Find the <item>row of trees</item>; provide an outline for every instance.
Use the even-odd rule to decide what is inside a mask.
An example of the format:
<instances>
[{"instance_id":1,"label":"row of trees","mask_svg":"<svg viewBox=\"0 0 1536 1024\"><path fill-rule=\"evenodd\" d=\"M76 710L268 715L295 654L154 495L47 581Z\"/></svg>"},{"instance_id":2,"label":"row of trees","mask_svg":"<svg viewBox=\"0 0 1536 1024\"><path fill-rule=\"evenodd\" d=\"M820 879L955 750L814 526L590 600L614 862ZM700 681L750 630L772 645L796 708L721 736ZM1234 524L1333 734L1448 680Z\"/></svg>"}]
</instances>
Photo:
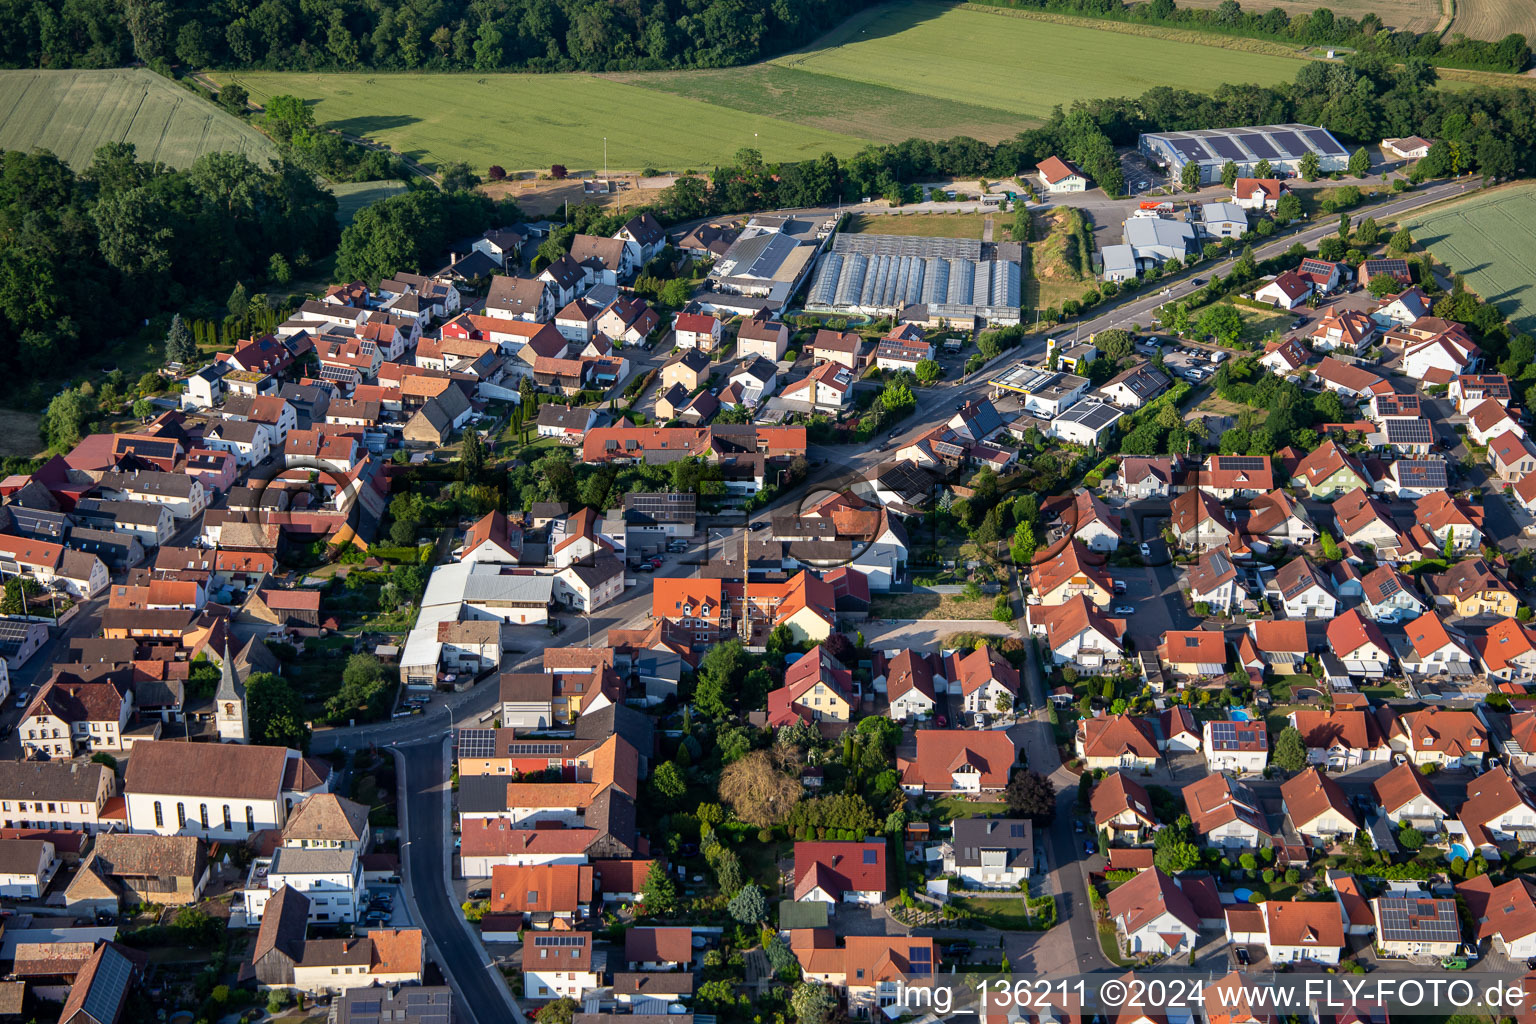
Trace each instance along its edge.
<instances>
[{"instance_id":1,"label":"row of trees","mask_svg":"<svg viewBox=\"0 0 1536 1024\"><path fill-rule=\"evenodd\" d=\"M461 0L274 0L234 5L218 0L71 0L62 4L36 0L7 0L0 6L11 29L0 42L0 62L11 67L112 67L140 60L162 69L172 64L307 70L330 69L469 70L612 71L736 65L797 47L836 24L862 6L852 0L661 0L648 4L611 4L587 0L507 0L493 5Z\"/></svg>"},{"instance_id":2,"label":"row of trees","mask_svg":"<svg viewBox=\"0 0 1536 1024\"><path fill-rule=\"evenodd\" d=\"M240 153L207 153L184 172L138 159L131 143L101 146L86 170L78 174L49 152L6 152L0 159L0 359L8 372L51 375L97 353L110 340L167 311L204 303L208 295L226 296L237 281L265 281L275 263L295 268L328 254L336 244L335 199L300 168L287 164L261 169Z\"/></svg>"}]
</instances>

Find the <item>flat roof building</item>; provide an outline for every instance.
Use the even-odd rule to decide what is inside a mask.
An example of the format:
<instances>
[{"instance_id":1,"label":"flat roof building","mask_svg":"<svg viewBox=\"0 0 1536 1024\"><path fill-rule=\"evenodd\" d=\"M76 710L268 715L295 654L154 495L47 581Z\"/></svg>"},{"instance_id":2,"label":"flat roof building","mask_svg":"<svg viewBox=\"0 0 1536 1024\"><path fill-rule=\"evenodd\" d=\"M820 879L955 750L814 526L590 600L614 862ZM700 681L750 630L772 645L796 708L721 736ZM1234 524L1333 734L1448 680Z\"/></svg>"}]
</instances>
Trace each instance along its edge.
<instances>
[{"instance_id":1,"label":"flat roof building","mask_svg":"<svg viewBox=\"0 0 1536 1024\"><path fill-rule=\"evenodd\" d=\"M1165 169L1174 181L1181 179L1185 165L1193 162L1201 168L1201 184L1219 183L1223 166L1229 161L1236 164L1239 176L1257 176L1255 170L1260 160L1268 160L1272 169L1298 174L1301 160L1308 151L1317 155L1321 172L1326 173L1347 168L1349 153L1329 131L1318 127L1292 123L1273 125L1145 134L1140 137L1138 149Z\"/></svg>"},{"instance_id":2,"label":"flat roof building","mask_svg":"<svg viewBox=\"0 0 1536 1024\"><path fill-rule=\"evenodd\" d=\"M968 239L838 233L822 260L812 281L806 309L824 312L854 312L878 316L895 315L905 308L920 304L926 307L929 321L970 323L977 317L996 323L1018 323L1022 298L1022 244L1010 242L991 243Z\"/></svg>"}]
</instances>

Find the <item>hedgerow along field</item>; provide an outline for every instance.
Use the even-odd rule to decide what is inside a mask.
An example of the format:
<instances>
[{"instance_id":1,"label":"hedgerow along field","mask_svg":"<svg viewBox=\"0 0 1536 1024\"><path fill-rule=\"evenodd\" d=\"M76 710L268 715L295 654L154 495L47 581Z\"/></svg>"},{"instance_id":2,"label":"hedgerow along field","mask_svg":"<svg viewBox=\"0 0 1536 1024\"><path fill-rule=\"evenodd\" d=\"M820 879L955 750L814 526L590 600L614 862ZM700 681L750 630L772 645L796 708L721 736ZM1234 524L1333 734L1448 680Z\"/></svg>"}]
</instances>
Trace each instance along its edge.
<instances>
[{"instance_id":1,"label":"hedgerow along field","mask_svg":"<svg viewBox=\"0 0 1536 1024\"><path fill-rule=\"evenodd\" d=\"M1497 40L1512 32L1519 32L1529 39L1536 39L1536 0L1456 0L1454 17L1450 26L1452 32L1464 34L1470 38Z\"/></svg>"},{"instance_id":2,"label":"hedgerow along field","mask_svg":"<svg viewBox=\"0 0 1536 1024\"><path fill-rule=\"evenodd\" d=\"M257 102L284 92L315 101L316 118L328 127L383 143L429 167L463 159L481 174L493 163L510 170L546 169L555 162L575 170L602 170L604 134L611 169L706 170L750 146L771 161L812 157L829 151L844 158L868 143L968 135L995 143L1044 120L1054 106L1089 96L1137 95L1156 84L1207 90L1226 82L1276 83L1294 76L1301 59L1110 30L1101 25L1016 17L1017 12L953 7L927 0L904 0L864 11L811 47L764 64L729 69L604 75L311 73L233 72L215 74L219 83L239 82Z\"/></svg>"},{"instance_id":3,"label":"hedgerow along field","mask_svg":"<svg viewBox=\"0 0 1536 1024\"><path fill-rule=\"evenodd\" d=\"M47 149L77 170L88 166L97 147L112 142L134 143L137 158L185 169L205 152L240 151L262 166L277 154L274 144L262 134L211 103L183 89L147 69L110 70L0 70L0 148L11 150Z\"/></svg>"},{"instance_id":4,"label":"hedgerow along field","mask_svg":"<svg viewBox=\"0 0 1536 1024\"><path fill-rule=\"evenodd\" d=\"M610 169L707 169L730 160L740 148L755 147L770 161L810 159L828 151L846 157L867 143L862 138L824 131L783 120L642 89L602 77L583 74L411 74L232 72L213 75L220 85L237 81L260 105L273 95L290 94L314 101L317 121L327 127L385 144L405 156L434 168L461 159L483 176L492 164L511 170L536 170L560 163L573 170L603 170L605 135Z\"/></svg>"},{"instance_id":5,"label":"hedgerow along field","mask_svg":"<svg viewBox=\"0 0 1536 1024\"><path fill-rule=\"evenodd\" d=\"M1245 11L1265 11L1277 6L1291 16L1306 15L1321 7L1326 7L1338 17L1358 18L1374 12L1389 29L1422 32L1435 30L1451 9L1448 0L1430 0L1257 0L1248 0L1242 4ZM1178 0L1179 7L1216 9L1223 0ZM1455 9L1458 13L1463 6L1482 4L1491 6L1504 0L1456 0Z\"/></svg>"},{"instance_id":6,"label":"hedgerow along field","mask_svg":"<svg viewBox=\"0 0 1536 1024\"><path fill-rule=\"evenodd\" d=\"M1526 331L1536 330L1536 294L1531 283L1530 268L1536 265L1536 241L1528 227L1536 221L1536 185L1508 187L1431 210L1406 222L1415 241L1452 272L1463 274L1468 288L1485 301L1493 303L1513 322Z\"/></svg>"}]
</instances>

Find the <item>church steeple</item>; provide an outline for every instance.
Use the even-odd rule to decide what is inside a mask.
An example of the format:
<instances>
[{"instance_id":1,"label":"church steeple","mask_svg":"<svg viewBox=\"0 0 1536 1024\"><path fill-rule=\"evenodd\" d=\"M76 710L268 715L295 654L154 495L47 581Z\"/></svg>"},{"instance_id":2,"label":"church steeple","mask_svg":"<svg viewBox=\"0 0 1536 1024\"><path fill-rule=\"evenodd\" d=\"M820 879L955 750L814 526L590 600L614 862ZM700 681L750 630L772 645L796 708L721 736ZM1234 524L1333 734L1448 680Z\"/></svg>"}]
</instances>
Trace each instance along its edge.
<instances>
[{"instance_id":1,"label":"church steeple","mask_svg":"<svg viewBox=\"0 0 1536 1024\"><path fill-rule=\"evenodd\" d=\"M226 742L245 743L249 742L246 706L246 692L235 666L233 657L226 638L221 669L221 675L215 698L216 708L216 725L220 740Z\"/></svg>"}]
</instances>

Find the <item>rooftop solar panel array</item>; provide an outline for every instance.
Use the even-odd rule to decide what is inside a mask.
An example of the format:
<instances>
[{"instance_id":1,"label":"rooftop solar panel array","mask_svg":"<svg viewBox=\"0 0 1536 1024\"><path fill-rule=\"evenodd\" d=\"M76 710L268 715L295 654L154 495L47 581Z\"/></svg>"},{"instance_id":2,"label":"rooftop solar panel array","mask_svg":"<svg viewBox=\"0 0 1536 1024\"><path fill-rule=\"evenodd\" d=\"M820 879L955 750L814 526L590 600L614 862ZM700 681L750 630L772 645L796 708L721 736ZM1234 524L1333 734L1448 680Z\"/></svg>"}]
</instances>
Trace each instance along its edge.
<instances>
[{"instance_id":1,"label":"rooftop solar panel array","mask_svg":"<svg viewBox=\"0 0 1536 1024\"><path fill-rule=\"evenodd\" d=\"M458 753L460 757L479 758L487 758L495 755L495 731L491 729L459 729L458 734Z\"/></svg>"},{"instance_id":2,"label":"rooftop solar panel array","mask_svg":"<svg viewBox=\"0 0 1536 1024\"><path fill-rule=\"evenodd\" d=\"M1257 132L1240 132L1235 136L1252 152L1259 158L1273 160L1278 158L1282 155L1268 142L1265 136Z\"/></svg>"},{"instance_id":3,"label":"rooftop solar panel array","mask_svg":"<svg viewBox=\"0 0 1536 1024\"><path fill-rule=\"evenodd\" d=\"M1188 160L1202 160L1210 158L1208 153L1197 139L1188 137L1175 137L1170 140L1171 145Z\"/></svg>"},{"instance_id":4,"label":"rooftop solar panel array","mask_svg":"<svg viewBox=\"0 0 1536 1024\"><path fill-rule=\"evenodd\" d=\"M1346 152L1341 145L1326 132L1319 130L1308 130L1300 133L1320 154L1338 156L1345 156Z\"/></svg>"},{"instance_id":5,"label":"rooftop solar panel array","mask_svg":"<svg viewBox=\"0 0 1536 1024\"><path fill-rule=\"evenodd\" d=\"M1427 445L1433 442L1433 436L1429 421L1423 418L1390 418L1385 421L1388 443L1401 444Z\"/></svg>"},{"instance_id":6,"label":"rooftop solar panel array","mask_svg":"<svg viewBox=\"0 0 1536 1024\"><path fill-rule=\"evenodd\" d=\"M1278 147L1286 157L1298 158L1308 150L1302 137L1294 132L1277 130L1269 132L1268 136L1272 143Z\"/></svg>"},{"instance_id":7,"label":"rooftop solar panel array","mask_svg":"<svg viewBox=\"0 0 1536 1024\"><path fill-rule=\"evenodd\" d=\"M1409 897L1381 897L1378 901L1382 938L1389 941L1414 940L1431 942L1456 943L1461 942L1461 928L1454 901Z\"/></svg>"},{"instance_id":8,"label":"rooftop solar panel array","mask_svg":"<svg viewBox=\"0 0 1536 1024\"><path fill-rule=\"evenodd\" d=\"M1222 136L1210 136L1204 140L1206 147L1214 152L1219 157L1234 161L1247 160L1246 155L1233 139Z\"/></svg>"}]
</instances>

